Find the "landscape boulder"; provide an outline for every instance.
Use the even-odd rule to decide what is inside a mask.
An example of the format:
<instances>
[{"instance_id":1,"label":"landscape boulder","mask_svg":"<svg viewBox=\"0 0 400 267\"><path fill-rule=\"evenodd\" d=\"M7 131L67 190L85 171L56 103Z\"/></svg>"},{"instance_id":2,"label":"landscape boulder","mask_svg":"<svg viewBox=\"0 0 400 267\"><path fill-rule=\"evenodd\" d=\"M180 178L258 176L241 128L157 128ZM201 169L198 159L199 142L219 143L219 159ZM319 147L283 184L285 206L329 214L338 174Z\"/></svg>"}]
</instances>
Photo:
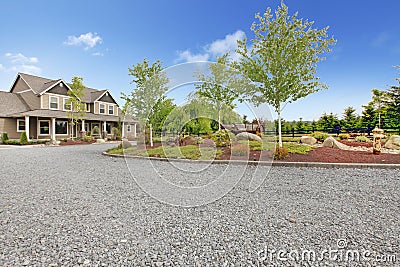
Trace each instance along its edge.
<instances>
[{"instance_id":1,"label":"landscape boulder","mask_svg":"<svg viewBox=\"0 0 400 267\"><path fill-rule=\"evenodd\" d=\"M388 149L393 149L400 150L400 136L398 135L392 135L387 142L386 142L384 147Z\"/></svg>"},{"instance_id":2,"label":"landscape boulder","mask_svg":"<svg viewBox=\"0 0 400 267\"><path fill-rule=\"evenodd\" d=\"M105 140L103 139L98 139L97 138L96 143L101 144L105 143Z\"/></svg>"},{"instance_id":3,"label":"landscape boulder","mask_svg":"<svg viewBox=\"0 0 400 267\"><path fill-rule=\"evenodd\" d=\"M322 145L323 147L327 147L336 148L344 150L348 150L348 146L344 144L341 143L332 137L330 135L329 137L325 139Z\"/></svg>"},{"instance_id":4,"label":"landscape boulder","mask_svg":"<svg viewBox=\"0 0 400 267\"><path fill-rule=\"evenodd\" d=\"M241 140L256 141L262 142L261 136L260 138L258 135L246 132L243 132L238 134L237 133L236 138L237 140Z\"/></svg>"},{"instance_id":5,"label":"landscape boulder","mask_svg":"<svg viewBox=\"0 0 400 267\"><path fill-rule=\"evenodd\" d=\"M302 136L300 140L300 143L309 145L313 145L317 143L317 139L311 136Z\"/></svg>"}]
</instances>

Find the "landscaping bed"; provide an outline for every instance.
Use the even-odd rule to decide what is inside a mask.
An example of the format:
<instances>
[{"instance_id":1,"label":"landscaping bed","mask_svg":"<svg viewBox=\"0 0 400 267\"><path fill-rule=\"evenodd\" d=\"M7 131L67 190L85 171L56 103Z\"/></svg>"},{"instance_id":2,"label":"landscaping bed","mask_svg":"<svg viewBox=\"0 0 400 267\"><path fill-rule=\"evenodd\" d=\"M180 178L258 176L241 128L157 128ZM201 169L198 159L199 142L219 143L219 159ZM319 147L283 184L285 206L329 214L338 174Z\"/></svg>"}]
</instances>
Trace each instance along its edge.
<instances>
[{"instance_id":1,"label":"landscaping bed","mask_svg":"<svg viewBox=\"0 0 400 267\"><path fill-rule=\"evenodd\" d=\"M268 147L258 147L250 142L249 148L245 147L244 151L232 152L232 148L238 147L241 143L235 141L232 146L212 148L203 144L194 145L194 144L182 146L168 146L158 142L153 147L141 145L123 150L114 148L108 151L109 153L130 155L137 156L146 156L164 158L181 158L197 160L199 159L206 160L228 160L263 161L272 161L271 154ZM341 150L336 148L324 147L310 147L310 146L287 142L283 144L289 151L289 155L284 159L275 161L290 162L309 162L332 163L355 163L388 164L400 164L400 154L394 154L382 153L379 155L375 155L367 151L355 151ZM372 143L345 141L339 141L350 146L358 146L371 147ZM263 146L269 146L264 144Z\"/></svg>"},{"instance_id":2,"label":"landscaping bed","mask_svg":"<svg viewBox=\"0 0 400 267\"><path fill-rule=\"evenodd\" d=\"M64 140L60 142L60 146L77 145L79 145L92 144L96 142L95 140L88 141L80 140L75 140L67 139L69 140Z\"/></svg>"}]
</instances>

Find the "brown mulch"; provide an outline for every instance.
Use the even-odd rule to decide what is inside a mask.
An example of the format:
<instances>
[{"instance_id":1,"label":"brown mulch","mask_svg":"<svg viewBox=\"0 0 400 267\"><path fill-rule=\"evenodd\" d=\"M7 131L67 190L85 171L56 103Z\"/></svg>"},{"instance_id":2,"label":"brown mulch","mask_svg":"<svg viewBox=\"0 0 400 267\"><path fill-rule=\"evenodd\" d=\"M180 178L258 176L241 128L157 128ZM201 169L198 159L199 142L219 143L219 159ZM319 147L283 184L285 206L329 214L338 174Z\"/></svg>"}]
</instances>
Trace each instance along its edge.
<instances>
[{"instance_id":1,"label":"brown mulch","mask_svg":"<svg viewBox=\"0 0 400 267\"><path fill-rule=\"evenodd\" d=\"M95 141L86 142L81 140L69 140L65 141L61 141L60 143L60 146L77 145L85 145L95 143Z\"/></svg>"},{"instance_id":2,"label":"brown mulch","mask_svg":"<svg viewBox=\"0 0 400 267\"><path fill-rule=\"evenodd\" d=\"M289 157L282 161L295 162L313 162L336 163L369 163L392 164L400 164L400 154L392 154L382 153L379 155L375 155L370 152L358 151L352 151L342 150L334 148L324 147L320 147L314 149L305 155L295 154L290 154Z\"/></svg>"}]
</instances>

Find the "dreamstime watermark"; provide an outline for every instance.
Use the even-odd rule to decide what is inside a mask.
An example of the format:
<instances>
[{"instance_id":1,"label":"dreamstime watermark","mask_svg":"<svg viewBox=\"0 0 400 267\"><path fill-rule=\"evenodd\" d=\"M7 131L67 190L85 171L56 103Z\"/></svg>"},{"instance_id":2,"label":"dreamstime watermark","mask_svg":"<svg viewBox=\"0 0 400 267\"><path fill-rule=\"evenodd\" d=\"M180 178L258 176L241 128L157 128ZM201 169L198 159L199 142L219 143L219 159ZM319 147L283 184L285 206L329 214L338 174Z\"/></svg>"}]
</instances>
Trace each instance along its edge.
<instances>
[{"instance_id":1,"label":"dreamstime watermark","mask_svg":"<svg viewBox=\"0 0 400 267\"><path fill-rule=\"evenodd\" d=\"M324 262L345 263L351 264L352 263L376 264L378 263L383 264L396 264L398 257L396 254L382 254L366 249L352 249L348 248L347 240L343 239L338 239L335 247L328 247L325 249L315 250L317 249L279 249L272 247L266 246L261 250L257 254L258 261L262 267L272 263L282 264L285 262L308 263Z\"/></svg>"},{"instance_id":2,"label":"dreamstime watermark","mask_svg":"<svg viewBox=\"0 0 400 267\"><path fill-rule=\"evenodd\" d=\"M236 111L227 105L219 107L223 108L219 113L214 109L209 109L215 99L197 99L195 104L187 98L188 88L193 90L196 84L201 83L210 76L218 86L225 87L229 86L229 90L238 91L245 86L254 86L248 80L235 70L221 64L210 62L192 62L173 66L166 69L152 80L148 81L146 91L151 92L153 86L164 86L169 89L154 102L168 98L174 98L176 103L179 97L181 101L167 116L162 125L163 141L160 148L168 161L163 163L145 160L139 166L126 156L126 162L133 178L140 188L149 195L161 202L176 206L191 207L204 205L215 201L223 197L237 185L249 168L249 164L233 164L231 156L226 163L216 167L212 164L216 159L219 152L210 139L207 140L208 144L198 144L201 161L193 162L175 161L176 158L185 158L183 147L179 146L179 141L186 126L192 122L201 123L204 119L215 123L220 121L221 115L232 114ZM249 191L255 191L265 180L272 164L273 156L263 162L262 166L252 163L251 178L249 184ZM242 109L247 109L246 113L251 114L256 118L264 118L273 122L271 113L267 105L257 109L245 101L240 103ZM146 143L146 134L140 134L138 143ZM271 140L275 140L275 132L272 128ZM150 109L147 118L151 116L152 109ZM193 108L193 104L196 112L192 112ZM135 106L128 110L135 110Z\"/></svg>"}]
</instances>

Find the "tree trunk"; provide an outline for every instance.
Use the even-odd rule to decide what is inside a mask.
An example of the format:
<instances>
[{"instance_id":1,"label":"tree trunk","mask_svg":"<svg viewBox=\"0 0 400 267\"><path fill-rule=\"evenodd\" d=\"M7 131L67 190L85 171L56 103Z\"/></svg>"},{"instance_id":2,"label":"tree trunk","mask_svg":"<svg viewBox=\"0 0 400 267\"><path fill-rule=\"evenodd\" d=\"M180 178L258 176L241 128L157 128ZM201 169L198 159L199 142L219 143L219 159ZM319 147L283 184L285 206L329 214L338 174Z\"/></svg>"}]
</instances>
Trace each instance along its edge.
<instances>
[{"instance_id":1,"label":"tree trunk","mask_svg":"<svg viewBox=\"0 0 400 267\"><path fill-rule=\"evenodd\" d=\"M221 129L221 113L220 115L221 111L221 108L219 108L218 111L218 128L219 132Z\"/></svg>"},{"instance_id":2,"label":"tree trunk","mask_svg":"<svg viewBox=\"0 0 400 267\"><path fill-rule=\"evenodd\" d=\"M152 128L152 124L149 125L150 131L150 146L153 147L153 141Z\"/></svg>"},{"instance_id":3,"label":"tree trunk","mask_svg":"<svg viewBox=\"0 0 400 267\"><path fill-rule=\"evenodd\" d=\"M282 137L282 133L281 118L281 112L279 107L277 114L278 112L278 141L279 139L278 144L281 149L283 146Z\"/></svg>"}]
</instances>

